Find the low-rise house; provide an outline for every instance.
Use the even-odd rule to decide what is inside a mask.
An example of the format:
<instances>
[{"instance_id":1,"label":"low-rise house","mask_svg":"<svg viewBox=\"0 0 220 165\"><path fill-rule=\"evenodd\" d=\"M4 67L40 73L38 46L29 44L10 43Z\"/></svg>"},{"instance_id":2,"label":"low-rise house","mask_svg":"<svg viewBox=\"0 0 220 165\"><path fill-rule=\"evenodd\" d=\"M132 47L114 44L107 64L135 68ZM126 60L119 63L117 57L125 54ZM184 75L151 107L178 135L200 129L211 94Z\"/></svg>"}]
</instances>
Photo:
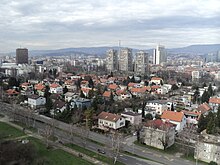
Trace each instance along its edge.
<instances>
[{"instance_id":1,"label":"low-rise house","mask_svg":"<svg viewBox=\"0 0 220 165\"><path fill-rule=\"evenodd\" d=\"M120 115L110 113L106 112L101 112L98 116L98 127L101 129L105 130L109 130L111 129L116 130L125 126L125 119Z\"/></svg>"},{"instance_id":2,"label":"low-rise house","mask_svg":"<svg viewBox=\"0 0 220 165\"><path fill-rule=\"evenodd\" d=\"M40 83L38 85L37 83L34 87L34 89L35 89L37 94L41 96L44 96L45 86L44 84Z\"/></svg>"},{"instance_id":3,"label":"low-rise house","mask_svg":"<svg viewBox=\"0 0 220 165\"><path fill-rule=\"evenodd\" d=\"M52 83L54 84L50 84L50 93L54 93L61 94L63 93L63 89L62 86L61 86L58 84Z\"/></svg>"},{"instance_id":4,"label":"low-rise house","mask_svg":"<svg viewBox=\"0 0 220 165\"><path fill-rule=\"evenodd\" d=\"M118 97L118 100L122 100L131 99L132 97L132 95L129 91L125 90L117 90L116 93Z\"/></svg>"},{"instance_id":5,"label":"low-rise house","mask_svg":"<svg viewBox=\"0 0 220 165\"><path fill-rule=\"evenodd\" d=\"M108 90L115 91L119 89L120 89L118 85L116 84L111 84L108 86Z\"/></svg>"},{"instance_id":6,"label":"low-rise house","mask_svg":"<svg viewBox=\"0 0 220 165\"><path fill-rule=\"evenodd\" d=\"M193 124L197 125L198 123L199 118L201 114L201 112L195 111L196 112L190 111L182 111L186 117L186 123L189 124Z\"/></svg>"},{"instance_id":7,"label":"low-rise house","mask_svg":"<svg viewBox=\"0 0 220 165\"><path fill-rule=\"evenodd\" d=\"M204 116L208 115L208 113L212 110L210 106L209 107L209 103L208 105L206 102L198 106L198 108L193 112L199 112L204 115L206 115Z\"/></svg>"},{"instance_id":8,"label":"low-rise house","mask_svg":"<svg viewBox=\"0 0 220 165\"><path fill-rule=\"evenodd\" d=\"M66 103L60 100L56 100L53 104L53 108L56 113L62 113L66 108Z\"/></svg>"},{"instance_id":9,"label":"low-rise house","mask_svg":"<svg viewBox=\"0 0 220 165\"><path fill-rule=\"evenodd\" d=\"M145 144L163 150L173 145L175 140L175 125L172 124L172 123L161 121L163 120L157 119L149 121L144 125L140 135L141 141Z\"/></svg>"},{"instance_id":10,"label":"low-rise house","mask_svg":"<svg viewBox=\"0 0 220 165\"><path fill-rule=\"evenodd\" d=\"M175 127L177 128L175 128L177 132L179 132L183 130L183 129L186 125L186 118L183 112L169 111L164 111L162 115L161 114L161 118L164 122L166 121L171 123L177 126Z\"/></svg>"},{"instance_id":11,"label":"low-rise house","mask_svg":"<svg viewBox=\"0 0 220 165\"><path fill-rule=\"evenodd\" d=\"M216 112L218 111L218 108L220 104L220 98L214 97L213 97L209 99L209 105L215 113Z\"/></svg>"},{"instance_id":12,"label":"low-rise house","mask_svg":"<svg viewBox=\"0 0 220 165\"><path fill-rule=\"evenodd\" d=\"M28 104L31 108L36 109L44 106L46 102L46 98L42 96L35 95L32 95L28 96Z\"/></svg>"},{"instance_id":13,"label":"low-rise house","mask_svg":"<svg viewBox=\"0 0 220 165\"><path fill-rule=\"evenodd\" d=\"M149 88L148 87L134 88L136 87L132 88L131 87L130 91L132 94L133 95L137 97L141 97L145 95Z\"/></svg>"},{"instance_id":14,"label":"low-rise house","mask_svg":"<svg viewBox=\"0 0 220 165\"><path fill-rule=\"evenodd\" d=\"M73 107L78 106L76 107L80 109L89 108L91 105L91 100L90 99L80 98L81 97L73 99L70 101L71 108L75 108Z\"/></svg>"},{"instance_id":15,"label":"low-rise house","mask_svg":"<svg viewBox=\"0 0 220 165\"><path fill-rule=\"evenodd\" d=\"M7 91L6 89L5 95L9 97L10 97L16 96L20 93L18 92L14 89L8 89Z\"/></svg>"},{"instance_id":16,"label":"low-rise house","mask_svg":"<svg viewBox=\"0 0 220 165\"><path fill-rule=\"evenodd\" d=\"M142 114L140 113L138 113L130 111L131 112L127 111L129 112L125 112L121 113L121 116L125 118L126 122L127 121L132 125L138 125L142 123Z\"/></svg>"},{"instance_id":17,"label":"low-rise house","mask_svg":"<svg viewBox=\"0 0 220 165\"><path fill-rule=\"evenodd\" d=\"M151 109L155 110L155 112L159 115L161 115L164 111L168 109L167 104L167 100L150 100L152 101L149 101L146 103L146 107Z\"/></svg>"},{"instance_id":18,"label":"low-rise house","mask_svg":"<svg viewBox=\"0 0 220 165\"><path fill-rule=\"evenodd\" d=\"M194 158L205 162L210 163L212 161L218 163L216 164L220 164L220 141L218 136L208 135L203 135L206 137L201 137L197 142L195 150Z\"/></svg>"},{"instance_id":19,"label":"low-rise house","mask_svg":"<svg viewBox=\"0 0 220 165\"><path fill-rule=\"evenodd\" d=\"M73 100L74 96L79 96L72 92L68 92L64 94L64 97L66 98L64 98L66 102L69 102L72 98Z\"/></svg>"},{"instance_id":20,"label":"low-rise house","mask_svg":"<svg viewBox=\"0 0 220 165\"><path fill-rule=\"evenodd\" d=\"M159 85L159 86L163 85L163 79L158 77L152 77L149 83L155 85Z\"/></svg>"}]
</instances>

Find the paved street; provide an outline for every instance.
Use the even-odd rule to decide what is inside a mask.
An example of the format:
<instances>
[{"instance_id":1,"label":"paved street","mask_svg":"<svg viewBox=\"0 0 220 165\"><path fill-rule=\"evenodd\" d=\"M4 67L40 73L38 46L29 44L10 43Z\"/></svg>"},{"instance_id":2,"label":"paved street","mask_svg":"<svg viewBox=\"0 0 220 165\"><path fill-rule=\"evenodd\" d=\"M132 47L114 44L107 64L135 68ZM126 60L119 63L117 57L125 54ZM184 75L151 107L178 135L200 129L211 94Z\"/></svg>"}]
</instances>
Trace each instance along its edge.
<instances>
[{"instance_id":1,"label":"paved street","mask_svg":"<svg viewBox=\"0 0 220 165\"><path fill-rule=\"evenodd\" d=\"M78 136L72 136L71 138L71 129L74 134L83 135L88 135L88 138L92 140L97 141L108 146L111 145L111 138L104 135L89 131L89 132L85 130L78 127L61 122L44 116L35 114L32 114L28 116L31 118L32 124L32 125L40 130L44 130L47 124L52 125L55 127L54 132L54 134L62 140L65 141L74 143L78 145L82 146L85 140L84 140ZM139 146L135 145L132 143L135 139L135 137L131 137L130 139L124 141L123 144L123 150L140 156L145 157L148 159L156 161L157 163L151 161L147 161L142 159L135 158L124 154L120 154L119 159L123 163L128 164L135 165L133 164L142 165L146 164L155 165L163 164L170 165L191 165L195 163L181 158L180 158L176 156L163 153L153 150ZM109 156L112 156L111 152L108 148L104 148L97 144L87 140L86 145L87 148L93 151L97 151L98 147L99 148L106 150L106 154ZM17 114L18 113L22 115L20 117L16 116L21 120L28 120L23 117L27 115L27 113L22 113L23 109L24 108L18 107L16 107ZM5 104L0 104L1 110L6 111L12 111L13 113L13 108L11 105Z\"/></svg>"}]
</instances>

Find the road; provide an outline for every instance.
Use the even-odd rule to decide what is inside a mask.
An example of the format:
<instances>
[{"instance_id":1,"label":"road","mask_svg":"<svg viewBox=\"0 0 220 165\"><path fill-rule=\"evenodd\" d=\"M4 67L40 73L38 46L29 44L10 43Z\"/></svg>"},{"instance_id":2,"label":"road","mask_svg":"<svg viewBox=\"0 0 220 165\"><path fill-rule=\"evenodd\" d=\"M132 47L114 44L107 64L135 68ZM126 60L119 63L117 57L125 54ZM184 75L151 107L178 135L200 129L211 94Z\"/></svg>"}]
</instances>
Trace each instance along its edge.
<instances>
[{"instance_id":1,"label":"road","mask_svg":"<svg viewBox=\"0 0 220 165\"><path fill-rule=\"evenodd\" d=\"M89 131L89 132L81 128L74 125L64 123L44 116L32 113L26 113L22 107L17 106L14 109L13 106L8 104L2 103L0 106L1 111L8 112L11 116L19 120L27 122L27 120L31 119L31 124L35 127L40 130L44 130L47 124L51 125L55 128L53 133L62 140L67 142L71 142L82 146L85 140L77 136L72 136L72 139L70 139L72 132L76 134L86 136L90 139L106 145L107 146L111 146L111 138L108 136ZM150 149L135 145L124 140L122 150L144 157L148 159L156 161L157 162L148 161L134 157L129 156L125 154L120 154L119 158L118 160L126 164L137 165L157 165L161 164L170 165L191 165L196 163L183 159L174 155L171 155L155 151ZM106 154L111 157L112 155L111 151L107 148L103 148L97 144L87 140L86 144L85 146L89 149L97 152L97 149L100 148L106 150ZM11 115L14 111L17 115ZM28 115L28 118L23 117Z\"/></svg>"}]
</instances>

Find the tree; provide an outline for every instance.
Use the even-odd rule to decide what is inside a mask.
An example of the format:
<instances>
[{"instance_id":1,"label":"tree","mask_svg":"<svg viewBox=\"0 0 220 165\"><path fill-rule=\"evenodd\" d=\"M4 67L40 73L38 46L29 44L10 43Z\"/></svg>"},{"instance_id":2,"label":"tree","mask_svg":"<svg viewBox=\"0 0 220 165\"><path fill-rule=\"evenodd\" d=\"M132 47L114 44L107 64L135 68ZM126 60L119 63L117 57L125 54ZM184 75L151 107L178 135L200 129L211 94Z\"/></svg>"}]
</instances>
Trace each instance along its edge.
<instances>
[{"instance_id":1,"label":"tree","mask_svg":"<svg viewBox=\"0 0 220 165\"><path fill-rule=\"evenodd\" d=\"M10 77L8 83L8 87L11 88L15 86L17 87L21 84L20 83L15 77Z\"/></svg>"},{"instance_id":2,"label":"tree","mask_svg":"<svg viewBox=\"0 0 220 165\"><path fill-rule=\"evenodd\" d=\"M212 161L207 165L218 165L216 162Z\"/></svg>"},{"instance_id":3,"label":"tree","mask_svg":"<svg viewBox=\"0 0 220 165\"><path fill-rule=\"evenodd\" d=\"M89 90L88 94L88 98L91 99L94 97L94 90L92 89L93 90Z\"/></svg>"},{"instance_id":4,"label":"tree","mask_svg":"<svg viewBox=\"0 0 220 165\"><path fill-rule=\"evenodd\" d=\"M63 89L63 94L64 94L68 92L68 89L66 85Z\"/></svg>"},{"instance_id":5,"label":"tree","mask_svg":"<svg viewBox=\"0 0 220 165\"><path fill-rule=\"evenodd\" d=\"M209 83L208 92L209 97L213 96L214 92L212 88L212 85L210 84Z\"/></svg>"},{"instance_id":6,"label":"tree","mask_svg":"<svg viewBox=\"0 0 220 165\"><path fill-rule=\"evenodd\" d=\"M202 113L201 115L198 122L198 128L197 132L199 132L199 133L203 131L205 128L206 130L207 125L207 121L203 115Z\"/></svg>"},{"instance_id":7,"label":"tree","mask_svg":"<svg viewBox=\"0 0 220 165\"><path fill-rule=\"evenodd\" d=\"M45 108L46 108L45 114L49 115L50 113L50 111L53 107L53 103L50 97L46 98L46 100Z\"/></svg>"},{"instance_id":8,"label":"tree","mask_svg":"<svg viewBox=\"0 0 220 165\"><path fill-rule=\"evenodd\" d=\"M175 84L173 84L171 88L171 90L176 90L180 88Z\"/></svg>"},{"instance_id":9,"label":"tree","mask_svg":"<svg viewBox=\"0 0 220 165\"><path fill-rule=\"evenodd\" d=\"M114 101L114 97L112 91L110 94L110 103L113 103Z\"/></svg>"},{"instance_id":10,"label":"tree","mask_svg":"<svg viewBox=\"0 0 220 165\"><path fill-rule=\"evenodd\" d=\"M219 105L216 117L216 126L220 128L220 107Z\"/></svg>"},{"instance_id":11,"label":"tree","mask_svg":"<svg viewBox=\"0 0 220 165\"><path fill-rule=\"evenodd\" d=\"M55 67L52 72L52 73L54 77L55 79L57 74L57 69Z\"/></svg>"},{"instance_id":12,"label":"tree","mask_svg":"<svg viewBox=\"0 0 220 165\"><path fill-rule=\"evenodd\" d=\"M216 127L215 123L216 124L214 115L211 119L212 120L209 120L206 131L206 133L211 134L217 133L216 132Z\"/></svg>"},{"instance_id":13,"label":"tree","mask_svg":"<svg viewBox=\"0 0 220 165\"><path fill-rule=\"evenodd\" d=\"M208 86L206 84L205 82L204 82L202 86L203 88Z\"/></svg>"},{"instance_id":14,"label":"tree","mask_svg":"<svg viewBox=\"0 0 220 165\"><path fill-rule=\"evenodd\" d=\"M89 81L87 82L89 82L88 86L91 88L94 88L94 83L91 77L90 77Z\"/></svg>"},{"instance_id":15,"label":"tree","mask_svg":"<svg viewBox=\"0 0 220 165\"><path fill-rule=\"evenodd\" d=\"M208 92L207 93L206 89L202 95L201 99L201 103L205 103L204 102L208 103L209 101L210 96Z\"/></svg>"},{"instance_id":16,"label":"tree","mask_svg":"<svg viewBox=\"0 0 220 165\"><path fill-rule=\"evenodd\" d=\"M85 110L84 114L86 121L86 128L92 128L92 118L94 113L94 109L92 108Z\"/></svg>"},{"instance_id":17,"label":"tree","mask_svg":"<svg viewBox=\"0 0 220 165\"><path fill-rule=\"evenodd\" d=\"M149 113L145 115L145 118L148 120L153 120L153 117L151 113Z\"/></svg>"},{"instance_id":18,"label":"tree","mask_svg":"<svg viewBox=\"0 0 220 165\"><path fill-rule=\"evenodd\" d=\"M145 116L145 108L147 103L145 102L147 101L143 101L142 106L142 118L146 117Z\"/></svg>"},{"instance_id":19,"label":"tree","mask_svg":"<svg viewBox=\"0 0 220 165\"><path fill-rule=\"evenodd\" d=\"M174 111L174 104L172 102L171 107L171 111Z\"/></svg>"},{"instance_id":20,"label":"tree","mask_svg":"<svg viewBox=\"0 0 220 165\"><path fill-rule=\"evenodd\" d=\"M81 99L82 98L86 98L86 97L81 89L80 94Z\"/></svg>"},{"instance_id":21,"label":"tree","mask_svg":"<svg viewBox=\"0 0 220 165\"><path fill-rule=\"evenodd\" d=\"M193 101L194 103L198 101L199 93L200 95L199 88L197 86L195 89ZM192 89L193 89L193 88L192 87Z\"/></svg>"}]
</instances>

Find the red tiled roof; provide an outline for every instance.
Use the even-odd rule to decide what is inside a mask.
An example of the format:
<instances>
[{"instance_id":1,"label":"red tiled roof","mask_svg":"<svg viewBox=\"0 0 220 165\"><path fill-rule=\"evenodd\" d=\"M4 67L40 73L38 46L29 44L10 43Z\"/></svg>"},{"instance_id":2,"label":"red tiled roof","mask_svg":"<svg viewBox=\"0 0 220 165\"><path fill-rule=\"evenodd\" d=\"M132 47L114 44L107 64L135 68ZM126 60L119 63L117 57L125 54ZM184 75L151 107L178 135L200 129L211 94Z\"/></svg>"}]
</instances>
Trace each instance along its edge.
<instances>
[{"instance_id":1,"label":"red tiled roof","mask_svg":"<svg viewBox=\"0 0 220 165\"><path fill-rule=\"evenodd\" d=\"M107 87L110 89L114 90L118 88L118 85L114 84L111 84Z\"/></svg>"},{"instance_id":2,"label":"red tiled roof","mask_svg":"<svg viewBox=\"0 0 220 165\"><path fill-rule=\"evenodd\" d=\"M143 87L144 88L133 88L130 90L131 92L142 93L146 92L147 89Z\"/></svg>"},{"instance_id":3,"label":"red tiled roof","mask_svg":"<svg viewBox=\"0 0 220 165\"><path fill-rule=\"evenodd\" d=\"M161 116L161 119L167 119L173 121L181 122L184 116L184 113L182 112L166 111L165 110Z\"/></svg>"},{"instance_id":4,"label":"red tiled roof","mask_svg":"<svg viewBox=\"0 0 220 165\"><path fill-rule=\"evenodd\" d=\"M111 91L106 91L103 93L103 97L110 97L111 95Z\"/></svg>"},{"instance_id":5,"label":"red tiled roof","mask_svg":"<svg viewBox=\"0 0 220 165\"><path fill-rule=\"evenodd\" d=\"M52 88L56 88L60 86L59 85L54 83L52 84L50 84L51 89Z\"/></svg>"},{"instance_id":6,"label":"red tiled roof","mask_svg":"<svg viewBox=\"0 0 220 165\"><path fill-rule=\"evenodd\" d=\"M102 112L98 115L98 119L101 119L113 122L115 122L121 118L121 116L119 115L114 114L106 112Z\"/></svg>"},{"instance_id":7,"label":"red tiled roof","mask_svg":"<svg viewBox=\"0 0 220 165\"><path fill-rule=\"evenodd\" d=\"M209 103L220 104L220 98L216 98L214 97L209 99Z\"/></svg>"},{"instance_id":8,"label":"red tiled roof","mask_svg":"<svg viewBox=\"0 0 220 165\"><path fill-rule=\"evenodd\" d=\"M158 119L154 120L151 120L147 122L144 126L158 129L163 130L169 129L170 127L174 127L175 125L171 123L167 122L163 122L162 120Z\"/></svg>"},{"instance_id":9,"label":"red tiled roof","mask_svg":"<svg viewBox=\"0 0 220 165\"><path fill-rule=\"evenodd\" d=\"M130 82L128 85L128 87L132 87L138 83L134 83Z\"/></svg>"},{"instance_id":10,"label":"red tiled roof","mask_svg":"<svg viewBox=\"0 0 220 165\"><path fill-rule=\"evenodd\" d=\"M13 89L9 89L5 92L9 95L19 94L20 93Z\"/></svg>"},{"instance_id":11,"label":"red tiled roof","mask_svg":"<svg viewBox=\"0 0 220 165\"><path fill-rule=\"evenodd\" d=\"M45 87L46 86L41 83L37 84L36 84L34 88L37 90L41 90L42 91Z\"/></svg>"},{"instance_id":12,"label":"red tiled roof","mask_svg":"<svg viewBox=\"0 0 220 165\"><path fill-rule=\"evenodd\" d=\"M200 105L197 109L197 110L203 114L203 113L207 113L206 112L211 110L211 107L206 103L204 103Z\"/></svg>"}]
</instances>

